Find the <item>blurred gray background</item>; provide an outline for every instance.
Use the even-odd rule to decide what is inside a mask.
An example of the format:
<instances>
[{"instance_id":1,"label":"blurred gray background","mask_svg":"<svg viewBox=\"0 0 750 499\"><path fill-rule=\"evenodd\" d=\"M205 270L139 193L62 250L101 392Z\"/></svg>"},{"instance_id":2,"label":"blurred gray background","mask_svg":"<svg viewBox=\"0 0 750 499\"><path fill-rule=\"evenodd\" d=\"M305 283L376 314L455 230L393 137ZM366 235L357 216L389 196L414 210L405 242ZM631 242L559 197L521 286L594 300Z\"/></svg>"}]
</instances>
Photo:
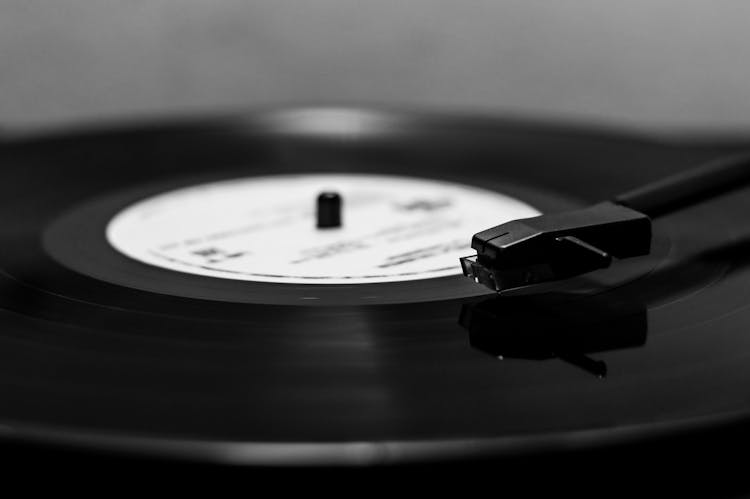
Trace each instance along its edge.
<instances>
[{"instance_id":1,"label":"blurred gray background","mask_svg":"<svg viewBox=\"0 0 750 499\"><path fill-rule=\"evenodd\" d=\"M631 0L627 2L604 0L242 0L2 0L0 7L0 126L47 126L82 121L239 110L290 104L366 104L475 111L600 122L637 127L750 130L750 3L746 0Z\"/></svg>"}]
</instances>

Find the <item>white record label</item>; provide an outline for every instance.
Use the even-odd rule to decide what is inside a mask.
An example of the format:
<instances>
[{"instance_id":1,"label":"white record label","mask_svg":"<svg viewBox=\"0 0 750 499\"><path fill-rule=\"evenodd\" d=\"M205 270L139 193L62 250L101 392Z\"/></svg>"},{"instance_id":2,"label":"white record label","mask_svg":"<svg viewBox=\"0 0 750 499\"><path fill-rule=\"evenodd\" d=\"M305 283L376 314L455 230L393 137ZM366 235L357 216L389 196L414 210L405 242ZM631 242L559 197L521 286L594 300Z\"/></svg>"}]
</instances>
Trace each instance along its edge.
<instances>
[{"instance_id":1,"label":"white record label","mask_svg":"<svg viewBox=\"0 0 750 499\"><path fill-rule=\"evenodd\" d=\"M108 224L105 236L114 248L133 259L162 268L204 276L260 282L318 284L381 283L434 278L461 274L459 258L473 253L469 244L474 233L513 219L536 216L540 212L523 202L503 194L461 184L410 177L361 174L310 174L243 178L203 184L171 191L137 202L118 213ZM323 191L334 191L342 196L342 227L319 230L316 226L316 198Z\"/></svg>"}]
</instances>

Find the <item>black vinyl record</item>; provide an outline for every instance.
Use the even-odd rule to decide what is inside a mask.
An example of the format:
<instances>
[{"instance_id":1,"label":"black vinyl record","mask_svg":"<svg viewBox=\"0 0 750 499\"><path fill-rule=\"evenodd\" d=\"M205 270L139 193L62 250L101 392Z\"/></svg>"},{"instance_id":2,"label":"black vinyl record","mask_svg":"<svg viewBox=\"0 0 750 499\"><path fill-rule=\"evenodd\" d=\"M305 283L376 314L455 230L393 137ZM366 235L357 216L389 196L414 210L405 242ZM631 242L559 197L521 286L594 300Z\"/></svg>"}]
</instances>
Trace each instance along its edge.
<instances>
[{"instance_id":1,"label":"black vinyl record","mask_svg":"<svg viewBox=\"0 0 750 499\"><path fill-rule=\"evenodd\" d=\"M99 127L9 139L0 148L0 436L8 442L33 442L172 459L271 466L397 464L508 458L604 447L724 429L747 420L750 401L745 383L750 382L750 248L749 193L743 189L655 220L652 254L575 279L500 298L459 275L403 282L314 285L242 281L195 275L150 266L117 252L105 239L106 224L123 207L154 194L202 182L253 176L310 173L389 174L454 182L512 195L547 212L587 205L746 145L740 140L722 145L694 145L607 131L489 118L351 110L346 126L332 124L327 110L280 111L232 118Z\"/></svg>"}]
</instances>

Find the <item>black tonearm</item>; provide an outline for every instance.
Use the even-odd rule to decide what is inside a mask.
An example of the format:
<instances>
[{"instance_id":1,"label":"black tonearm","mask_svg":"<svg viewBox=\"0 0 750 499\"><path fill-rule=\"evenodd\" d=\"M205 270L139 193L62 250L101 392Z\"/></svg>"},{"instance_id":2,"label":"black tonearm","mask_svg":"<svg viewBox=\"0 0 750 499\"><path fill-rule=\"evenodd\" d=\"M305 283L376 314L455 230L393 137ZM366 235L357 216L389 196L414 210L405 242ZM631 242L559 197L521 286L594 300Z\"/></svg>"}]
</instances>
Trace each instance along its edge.
<instances>
[{"instance_id":1,"label":"black tonearm","mask_svg":"<svg viewBox=\"0 0 750 499\"><path fill-rule=\"evenodd\" d=\"M464 275L498 292L510 289L567 278L610 266L614 259L621 259L648 254L651 246L651 219L743 186L750 182L750 154L722 158L624 193L612 199L582 209L511 221L474 234L471 247L476 250L477 255L460 258Z\"/></svg>"}]
</instances>

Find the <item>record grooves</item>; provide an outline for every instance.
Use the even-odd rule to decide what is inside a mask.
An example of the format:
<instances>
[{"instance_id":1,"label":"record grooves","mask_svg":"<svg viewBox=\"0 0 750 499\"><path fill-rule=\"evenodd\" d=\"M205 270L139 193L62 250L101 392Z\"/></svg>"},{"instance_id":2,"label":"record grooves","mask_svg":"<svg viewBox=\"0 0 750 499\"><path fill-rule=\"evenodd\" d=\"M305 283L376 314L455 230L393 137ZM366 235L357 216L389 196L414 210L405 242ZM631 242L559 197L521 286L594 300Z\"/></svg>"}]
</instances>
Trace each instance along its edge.
<instances>
[{"instance_id":1,"label":"record grooves","mask_svg":"<svg viewBox=\"0 0 750 499\"><path fill-rule=\"evenodd\" d=\"M436 180L508 195L546 213L592 203L744 145L689 147L619 134L480 118L347 110L361 127L332 128L328 109L258 113L245 118L58 133L9 141L0 147L3 180L0 184L0 321L0 421L4 438L156 456L262 465L350 465L529 456L565 449L590 449L724 428L744 422L750 409L744 386L750 379L750 313L748 190L742 190L686 209L655 222L652 254L607 270L500 298L458 275L406 281L322 285L232 280L180 272L143 263L116 251L104 236L108 222L132 203L179 188L220 180L318 173L342 175L377 174Z\"/></svg>"}]
</instances>

